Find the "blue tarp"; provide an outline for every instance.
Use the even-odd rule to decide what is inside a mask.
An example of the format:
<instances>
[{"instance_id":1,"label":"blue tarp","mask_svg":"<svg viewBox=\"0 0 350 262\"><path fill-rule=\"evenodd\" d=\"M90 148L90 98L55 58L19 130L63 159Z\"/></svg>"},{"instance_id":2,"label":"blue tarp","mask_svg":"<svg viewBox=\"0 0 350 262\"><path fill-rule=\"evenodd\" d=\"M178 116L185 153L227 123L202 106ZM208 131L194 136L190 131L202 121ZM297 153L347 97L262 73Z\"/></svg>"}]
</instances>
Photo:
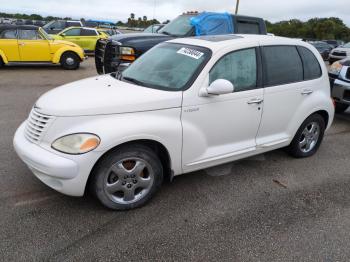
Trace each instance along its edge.
<instances>
[{"instance_id":1,"label":"blue tarp","mask_svg":"<svg viewBox=\"0 0 350 262\"><path fill-rule=\"evenodd\" d=\"M234 33L234 28L233 24L232 17L229 13L218 13L208 12L204 12L199 15L191 19L191 26L192 24L195 28L197 37L198 36L205 35L215 35L230 34Z\"/></svg>"}]
</instances>

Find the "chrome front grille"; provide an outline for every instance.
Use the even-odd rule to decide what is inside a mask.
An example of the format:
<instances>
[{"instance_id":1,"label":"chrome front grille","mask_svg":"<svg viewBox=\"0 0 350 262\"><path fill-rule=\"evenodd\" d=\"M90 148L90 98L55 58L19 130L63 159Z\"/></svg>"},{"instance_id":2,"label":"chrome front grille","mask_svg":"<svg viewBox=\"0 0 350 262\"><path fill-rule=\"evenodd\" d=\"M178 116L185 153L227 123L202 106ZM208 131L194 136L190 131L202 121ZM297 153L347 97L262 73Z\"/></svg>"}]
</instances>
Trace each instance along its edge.
<instances>
[{"instance_id":1,"label":"chrome front grille","mask_svg":"<svg viewBox=\"0 0 350 262\"><path fill-rule=\"evenodd\" d=\"M36 144L40 142L42 138L49 126L53 119L53 117L39 113L34 109L33 108L27 120L25 136L31 142Z\"/></svg>"}]
</instances>

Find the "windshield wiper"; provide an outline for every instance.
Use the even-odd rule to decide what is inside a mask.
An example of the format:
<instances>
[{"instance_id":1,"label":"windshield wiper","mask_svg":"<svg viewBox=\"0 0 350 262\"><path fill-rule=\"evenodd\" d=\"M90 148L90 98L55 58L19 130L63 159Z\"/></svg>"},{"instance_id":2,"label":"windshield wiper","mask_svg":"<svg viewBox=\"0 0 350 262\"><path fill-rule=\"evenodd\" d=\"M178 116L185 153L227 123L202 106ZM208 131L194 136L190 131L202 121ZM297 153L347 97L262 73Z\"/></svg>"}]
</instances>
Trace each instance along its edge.
<instances>
[{"instance_id":1,"label":"windshield wiper","mask_svg":"<svg viewBox=\"0 0 350 262\"><path fill-rule=\"evenodd\" d=\"M142 82L134 78L128 77L122 77L122 80L126 80L127 81L135 84L138 85L142 86L146 86L145 83Z\"/></svg>"},{"instance_id":2,"label":"windshield wiper","mask_svg":"<svg viewBox=\"0 0 350 262\"><path fill-rule=\"evenodd\" d=\"M174 36L172 34L166 31L162 31L161 33L169 36Z\"/></svg>"}]
</instances>

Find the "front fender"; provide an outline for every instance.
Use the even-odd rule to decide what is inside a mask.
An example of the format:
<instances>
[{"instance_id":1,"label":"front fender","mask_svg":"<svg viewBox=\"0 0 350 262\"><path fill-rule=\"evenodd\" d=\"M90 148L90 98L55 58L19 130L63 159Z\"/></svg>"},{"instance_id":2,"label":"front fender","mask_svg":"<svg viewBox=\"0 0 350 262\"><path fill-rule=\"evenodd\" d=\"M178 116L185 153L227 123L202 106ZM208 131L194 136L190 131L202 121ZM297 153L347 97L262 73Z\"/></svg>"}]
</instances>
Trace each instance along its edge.
<instances>
[{"instance_id":1,"label":"front fender","mask_svg":"<svg viewBox=\"0 0 350 262\"><path fill-rule=\"evenodd\" d=\"M182 174L181 158L182 152L182 129L180 117L181 113L181 108L174 108L172 109L160 110L144 112L106 115L74 117L58 117L52 124L42 142L50 147L53 141L65 135L84 132L96 134L100 137L101 141L100 146L94 151L100 155L122 144L138 140L150 140L155 141L163 145L167 150L171 159L171 167L175 175Z\"/></svg>"},{"instance_id":2,"label":"front fender","mask_svg":"<svg viewBox=\"0 0 350 262\"><path fill-rule=\"evenodd\" d=\"M64 46L57 50L54 55L53 58L52 62L55 64L61 63L60 62L60 60L63 53L68 52L72 52L79 56L80 60L82 61L84 58L84 53L82 49L77 47L70 47Z\"/></svg>"},{"instance_id":3,"label":"front fender","mask_svg":"<svg viewBox=\"0 0 350 262\"><path fill-rule=\"evenodd\" d=\"M6 64L8 63L8 60L4 52L0 49L0 56L2 59L5 65Z\"/></svg>"}]
</instances>

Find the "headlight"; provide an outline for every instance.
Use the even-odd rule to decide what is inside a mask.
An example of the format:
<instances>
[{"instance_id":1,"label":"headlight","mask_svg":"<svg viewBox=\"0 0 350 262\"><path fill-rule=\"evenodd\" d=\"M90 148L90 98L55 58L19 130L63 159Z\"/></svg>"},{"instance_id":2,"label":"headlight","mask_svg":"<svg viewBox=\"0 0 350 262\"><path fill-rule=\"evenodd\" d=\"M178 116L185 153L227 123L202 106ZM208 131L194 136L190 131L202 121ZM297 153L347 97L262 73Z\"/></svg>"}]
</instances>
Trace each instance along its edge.
<instances>
[{"instance_id":1,"label":"headlight","mask_svg":"<svg viewBox=\"0 0 350 262\"><path fill-rule=\"evenodd\" d=\"M58 151L69 154L83 154L91 151L97 148L100 143L100 139L97 135L85 133L81 133L79 134L73 134L62 137L58 139L52 143L52 148Z\"/></svg>"},{"instance_id":2,"label":"headlight","mask_svg":"<svg viewBox=\"0 0 350 262\"><path fill-rule=\"evenodd\" d=\"M123 60L131 61L135 61L136 57L135 59L135 50L133 48L129 47L120 47L120 58Z\"/></svg>"},{"instance_id":3,"label":"headlight","mask_svg":"<svg viewBox=\"0 0 350 262\"><path fill-rule=\"evenodd\" d=\"M135 53L134 49L130 47L120 47L120 51L121 55L134 55Z\"/></svg>"},{"instance_id":4,"label":"headlight","mask_svg":"<svg viewBox=\"0 0 350 262\"><path fill-rule=\"evenodd\" d=\"M329 71L330 74L337 75L337 77L340 73L342 69L343 65L338 61L334 63L333 63L330 68Z\"/></svg>"}]
</instances>

